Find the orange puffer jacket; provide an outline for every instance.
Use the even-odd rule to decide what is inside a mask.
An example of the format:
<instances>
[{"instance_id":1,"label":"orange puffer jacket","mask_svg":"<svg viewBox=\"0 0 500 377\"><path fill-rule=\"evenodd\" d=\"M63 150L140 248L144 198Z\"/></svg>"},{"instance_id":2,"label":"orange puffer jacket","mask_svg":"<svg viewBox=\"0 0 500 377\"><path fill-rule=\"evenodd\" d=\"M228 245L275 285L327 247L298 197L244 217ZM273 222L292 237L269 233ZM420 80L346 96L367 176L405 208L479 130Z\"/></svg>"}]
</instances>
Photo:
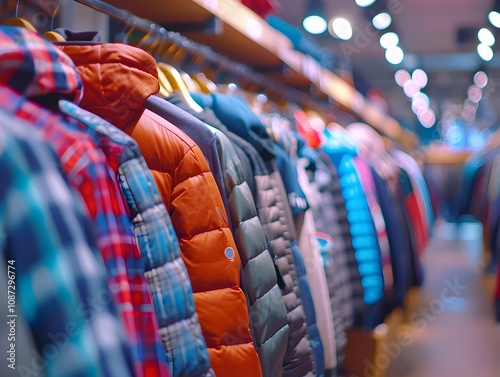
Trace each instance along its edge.
<instances>
[{"instance_id":1,"label":"orange puffer jacket","mask_svg":"<svg viewBox=\"0 0 500 377\"><path fill-rule=\"evenodd\" d=\"M169 122L142 107L146 98L158 92L156 64L151 56L139 49L121 44L75 44L63 43L58 46L73 59L84 84L84 97L80 105L106 119L133 137L137 142L152 173L170 215L179 240L182 256L187 268L192 285L196 310L209 353L212 367L218 377L261 377L261 370L250 332L246 298L240 287L240 275L241 263L228 222L223 202L206 160L198 146L185 134Z\"/></svg>"}]
</instances>

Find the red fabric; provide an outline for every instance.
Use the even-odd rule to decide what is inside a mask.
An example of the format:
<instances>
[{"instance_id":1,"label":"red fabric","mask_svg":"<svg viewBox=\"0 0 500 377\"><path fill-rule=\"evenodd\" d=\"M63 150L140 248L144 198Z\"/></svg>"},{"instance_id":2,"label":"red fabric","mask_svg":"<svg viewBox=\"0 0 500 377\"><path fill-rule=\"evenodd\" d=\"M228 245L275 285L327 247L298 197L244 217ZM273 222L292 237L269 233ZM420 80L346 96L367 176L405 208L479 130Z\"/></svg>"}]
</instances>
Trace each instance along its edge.
<instances>
[{"instance_id":1,"label":"red fabric","mask_svg":"<svg viewBox=\"0 0 500 377\"><path fill-rule=\"evenodd\" d=\"M498 263L497 272L496 283L496 287L494 295L494 297L496 300L500 300L500 263Z\"/></svg>"},{"instance_id":2,"label":"red fabric","mask_svg":"<svg viewBox=\"0 0 500 377\"><path fill-rule=\"evenodd\" d=\"M280 8L279 4L273 0L241 0L242 3L263 18L265 18L270 14L278 12Z\"/></svg>"},{"instance_id":3,"label":"red fabric","mask_svg":"<svg viewBox=\"0 0 500 377\"><path fill-rule=\"evenodd\" d=\"M416 193L412 192L407 196L406 201L406 205L408 214L411 222L415 237L415 243L418 255L421 257L425 248L428 238L428 234L424 220L424 215L422 212L418 202L418 198Z\"/></svg>"},{"instance_id":4,"label":"red fabric","mask_svg":"<svg viewBox=\"0 0 500 377\"><path fill-rule=\"evenodd\" d=\"M307 145L312 148L318 148L321 143L321 137L320 133L311 126L309 119L305 113L301 110L297 110L294 114L296 121L299 135L306 140Z\"/></svg>"}]
</instances>

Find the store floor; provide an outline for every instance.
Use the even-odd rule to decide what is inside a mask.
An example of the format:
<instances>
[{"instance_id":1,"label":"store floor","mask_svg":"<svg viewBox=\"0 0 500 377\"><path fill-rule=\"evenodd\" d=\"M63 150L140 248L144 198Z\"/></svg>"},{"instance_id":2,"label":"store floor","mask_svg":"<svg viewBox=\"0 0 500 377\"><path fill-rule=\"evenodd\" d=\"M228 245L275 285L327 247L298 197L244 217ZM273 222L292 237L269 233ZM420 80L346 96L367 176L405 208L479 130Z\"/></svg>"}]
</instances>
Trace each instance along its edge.
<instances>
[{"instance_id":1,"label":"store floor","mask_svg":"<svg viewBox=\"0 0 500 377\"><path fill-rule=\"evenodd\" d=\"M494 278L484 276L481 227L476 224L468 224L457 227L451 224L441 223L436 228L435 235L426 252L425 261L426 281L407 313L407 321L400 330L403 341L392 347L393 360L386 377L500 377L500 328L494 320L492 297Z\"/></svg>"}]
</instances>

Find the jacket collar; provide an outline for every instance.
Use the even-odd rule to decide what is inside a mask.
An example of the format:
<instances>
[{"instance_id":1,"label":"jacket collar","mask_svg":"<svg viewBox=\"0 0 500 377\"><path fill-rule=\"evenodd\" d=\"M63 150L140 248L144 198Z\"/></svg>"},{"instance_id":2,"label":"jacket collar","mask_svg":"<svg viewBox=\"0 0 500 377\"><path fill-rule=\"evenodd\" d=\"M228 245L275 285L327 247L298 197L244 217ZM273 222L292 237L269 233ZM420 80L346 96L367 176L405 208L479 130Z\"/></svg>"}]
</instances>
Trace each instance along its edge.
<instances>
[{"instance_id":1,"label":"jacket collar","mask_svg":"<svg viewBox=\"0 0 500 377\"><path fill-rule=\"evenodd\" d=\"M80 106L100 116L116 126L123 129L136 123L144 111L143 105L147 98L159 92L159 86L156 63L152 56L138 48L118 43L62 42L55 44L73 60L82 79L85 91Z\"/></svg>"}]
</instances>

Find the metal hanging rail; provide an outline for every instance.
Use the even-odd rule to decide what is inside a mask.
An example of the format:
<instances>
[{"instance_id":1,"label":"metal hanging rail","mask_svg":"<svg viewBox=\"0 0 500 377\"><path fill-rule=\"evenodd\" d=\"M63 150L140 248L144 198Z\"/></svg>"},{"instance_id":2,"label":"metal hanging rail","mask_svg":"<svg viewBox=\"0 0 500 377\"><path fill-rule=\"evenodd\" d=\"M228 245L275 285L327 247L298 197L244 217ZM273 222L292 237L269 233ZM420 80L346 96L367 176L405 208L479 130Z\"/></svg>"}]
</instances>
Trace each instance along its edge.
<instances>
[{"instance_id":1,"label":"metal hanging rail","mask_svg":"<svg viewBox=\"0 0 500 377\"><path fill-rule=\"evenodd\" d=\"M234 61L223 55L215 52L208 46L196 43L176 32L168 31L162 26L150 21L141 18L126 10L120 9L101 0L74 0L77 2L90 7L122 22L126 25L125 26L146 34L151 33L152 38L158 37L163 38L163 41L170 41L181 47L185 50L196 54L203 57L204 61L221 69L240 79L245 79L249 80L265 90L270 90L271 92L278 93L283 97L311 107L328 107L331 112L336 112L334 107L327 105L315 100L307 94L286 86L275 80L264 76L245 64Z\"/></svg>"},{"instance_id":2,"label":"metal hanging rail","mask_svg":"<svg viewBox=\"0 0 500 377\"><path fill-rule=\"evenodd\" d=\"M306 93L290 87L274 79L267 77L245 64L234 61L222 54L213 51L211 47L197 43L183 36L177 32L168 31L162 26L154 22L141 18L126 10L120 9L101 0L73 0L77 2L92 8L124 23L124 27L150 35L153 39L158 38L162 42L171 42L188 52L203 59L203 62L210 66L217 67L216 71L227 73L235 83L241 83L246 80L250 82L265 93L277 95L279 98L293 101L322 113L332 113L339 121L352 117L347 113L342 112L327 101L314 98L312 94ZM390 117L386 117L389 121L384 121L385 118L379 116L380 111L376 109L371 105L369 109L373 109L378 120L376 129L404 146L411 148L415 147L415 140L413 135L407 131L403 131L398 123ZM325 78L335 75L331 74Z\"/></svg>"}]
</instances>

